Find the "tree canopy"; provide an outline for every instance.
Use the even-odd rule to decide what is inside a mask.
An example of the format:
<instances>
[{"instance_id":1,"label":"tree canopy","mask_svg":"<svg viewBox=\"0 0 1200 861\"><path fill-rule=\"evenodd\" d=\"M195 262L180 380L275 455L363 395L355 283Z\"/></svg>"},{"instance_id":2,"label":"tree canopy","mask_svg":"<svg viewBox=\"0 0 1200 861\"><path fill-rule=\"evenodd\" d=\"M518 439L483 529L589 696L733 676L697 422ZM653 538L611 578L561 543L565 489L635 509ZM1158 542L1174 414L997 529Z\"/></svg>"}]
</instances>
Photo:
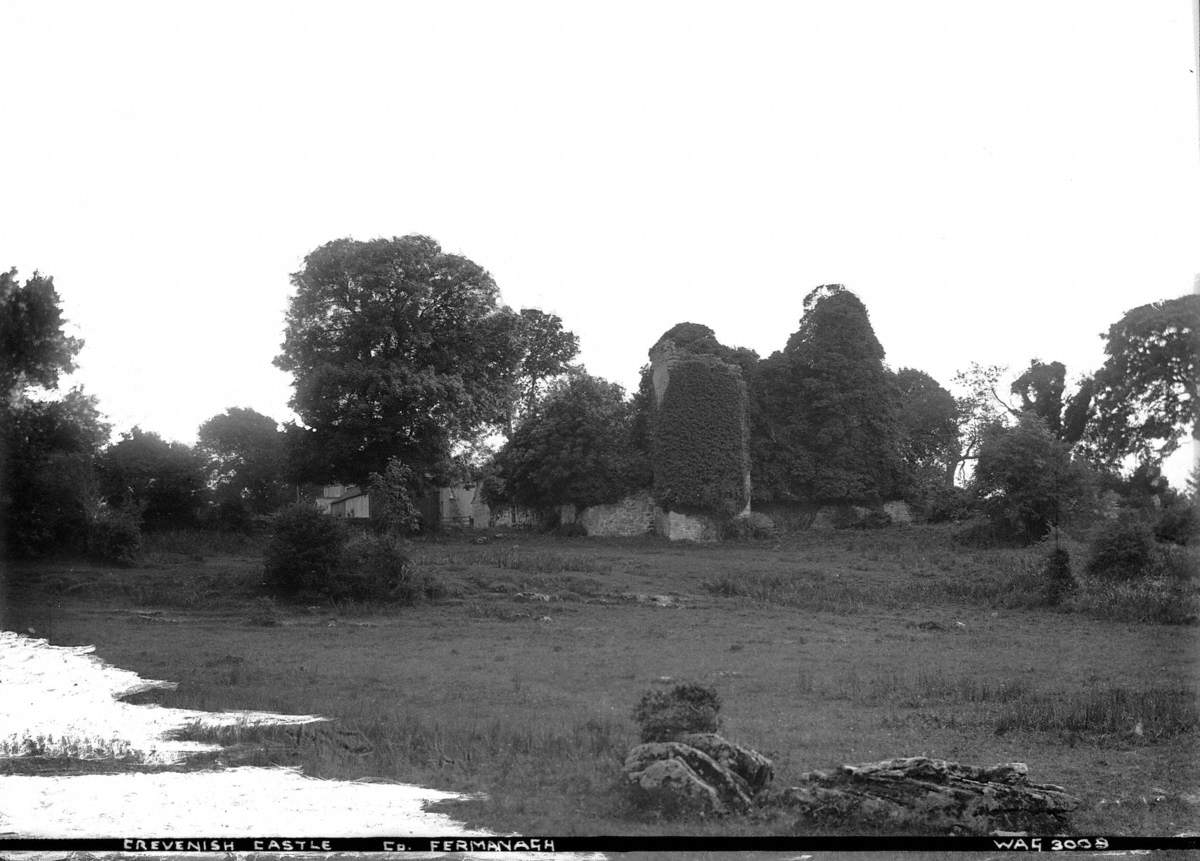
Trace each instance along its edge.
<instances>
[{"instance_id":1,"label":"tree canopy","mask_svg":"<svg viewBox=\"0 0 1200 861\"><path fill-rule=\"evenodd\" d=\"M1186 432L1196 438L1200 406L1197 396L1197 381L1200 374L1200 293L1136 307L1111 326L1105 336L1106 361L1094 377L1094 425L1091 435L1101 453L1113 459L1131 455L1143 460L1160 460L1173 452Z\"/></svg>"},{"instance_id":2,"label":"tree canopy","mask_svg":"<svg viewBox=\"0 0 1200 861\"><path fill-rule=\"evenodd\" d=\"M567 372L570 362L578 355L579 345L578 337L573 333L564 329L560 317L532 308L521 309L518 331L521 356L517 377L519 404L523 415L533 413L545 384Z\"/></svg>"},{"instance_id":3,"label":"tree canopy","mask_svg":"<svg viewBox=\"0 0 1200 861\"><path fill-rule=\"evenodd\" d=\"M953 396L926 372L909 368L902 368L893 376L898 398L897 418L899 429L898 439L899 449L909 480L918 482L924 479L951 486L960 455L958 417L958 406Z\"/></svg>"},{"instance_id":4,"label":"tree canopy","mask_svg":"<svg viewBox=\"0 0 1200 861\"><path fill-rule=\"evenodd\" d=\"M760 363L752 385L752 472L755 498L772 501L868 502L886 498L897 491L901 476L896 388L884 364L884 351L874 333L864 303L842 285L826 285L813 290L804 300L805 314L784 349Z\"/></svg>"},{"instance_id":5,"label":"tree canopy","mask_svg":"<svg viewBox=\"0 0 1200 861\"><path fill-rule=\"evenodd\" d=\"M414 469L417 481L434 480L454 445L508 419L522 352L520 317L498 303L496 283L482 267L462 256L445 253L433 239L417 235L363 242L343 238L322 246L306 256L303 269L291 276L295 291L287 315L285 339L275 364L292 374L295 388L291 404L302 420L319 454L304 461L325 474L306 476L317 481L335 478L363 483L372 472L383 472L389 459L397 457Z\"/></svg>"},{"instance_id":6,"label":"tree canopy","mask_svg":"<svg viewBox=\"0 0 1200 861\"><path fill-rule=\"evenodd\" d=\"M7 527L9 548L14 555L33 555L52 549L79 548L96 502L94 463L96 452L109 436L109 426L103 421L93 398L74 388L57 400L20 398L5 411L0 451L7 455L0 490L0 515Z\"/></svg>"},{"instance_id":7,"label":"tree canopy","mask_svg":"<svg viewBox=\"0 0 1200 861\"><path fill-rule=\"evenodd\" d=\"M139 512L148 528L174 528L193 524L205 497L204 469L201 459L189 446L178 442L168 442L156 433L145 431L135 426L102 453L99 459L100 490L105 502L112 507Z\"/></svg>"},{"instance_id":8,"label":"tree canopy","mask_svg":"<svg viewBox=\"0 0 1200 861\"><path fill-rule=\"evenodd\" d=\"M276 510L286 498L284 441L276 421L252 409L234 407L205 421L199 428L197 450L204 460L209 484L213 487L217 502L241 502L252 512L264 514Z\"/></svg>"},{"instance_id":9,"label":"tree canopy","mask_svg":"<svg viewBox=\"0 0 1200 861\"><path fill-rule=\"evenodd\" d=\"M59 298L51 277L43 276L37 272L23 284L19 284L16 268L0 273L0 385L6 398L11 399L27 386L35 385L50 389L57 387L60 374L74 370L74 358L82 346L82 341L65 334Z\"/></svg>"},{"instance_id":10,"label":"tree canopy","mask_svg":"<svg viewBox=\"0 0 1200 861\"><path fill-rule=\"evenodd\" d=\"M1072 458L1069 446L1054 435L1044 421L1032 412L1027 412L1011 428L992 424L984 434L974 477L974 486L984 508L1004 538L1019 538L1028 543L1040 540L1053 525L1065 519L1086 496L1089 486L1089 473L1082 463Z\"/></svg>"},{"instance_id":11,"label":"tree canopy","mask_svg":"<svg viewBox=\"0 0 1200 861\"><path fill-rule=\"evenodd\" d=\"M56 399L44 393L31 398L31 388L56 389L62 375L70 372L83 342L66 334L60 300L51 278L36 273L21 285L14 269L0 273L0 496L0 520L6 528L5 549L14 555L33 555L46 550L79 547L87 531L90 510L95 506L95 485L92 468L96 450L107 440L109 429L100 416L94 399L76 388Z\"/></svg>"},{"instance_id":12,"label":"tree canopy","mask_svg":"<svg viewBox=\"0 0 1200 861\"><path fill-rule=\"evenodd\" d=\"M527 417L495 456L485 486L489 504L515 504L543 510L567 503L582 506L614 502L630 491L649 486L650 478L646 457L630 445L632 405L625 401L622 387L582 372L576 372L552 385L537 414Z\"/></svg>"}]
</instances>

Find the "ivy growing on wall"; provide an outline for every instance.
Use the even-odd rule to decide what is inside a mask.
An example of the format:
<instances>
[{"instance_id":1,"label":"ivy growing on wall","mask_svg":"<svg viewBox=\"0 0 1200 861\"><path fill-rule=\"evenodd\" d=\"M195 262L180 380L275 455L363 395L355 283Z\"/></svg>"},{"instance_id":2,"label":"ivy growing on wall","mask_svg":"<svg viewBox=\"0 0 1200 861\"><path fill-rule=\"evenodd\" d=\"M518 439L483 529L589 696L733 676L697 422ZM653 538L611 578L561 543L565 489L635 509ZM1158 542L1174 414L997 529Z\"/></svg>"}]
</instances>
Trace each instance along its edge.
<instances>
[{"instance_id":1,"label":"ivy growing on wall","mask_svg":"<svg viewBox=\"0 0 1200 861\"><path fill-rule=\"evenodd\" d=\"M711 356L680 357L670 368L668 385L654 416L653 443L654 487L656 502L666 510L719 514L732 516L742 511L748 502L745 478L749 466L746 387L738 368Z\"/></svg>"}]
</instances>

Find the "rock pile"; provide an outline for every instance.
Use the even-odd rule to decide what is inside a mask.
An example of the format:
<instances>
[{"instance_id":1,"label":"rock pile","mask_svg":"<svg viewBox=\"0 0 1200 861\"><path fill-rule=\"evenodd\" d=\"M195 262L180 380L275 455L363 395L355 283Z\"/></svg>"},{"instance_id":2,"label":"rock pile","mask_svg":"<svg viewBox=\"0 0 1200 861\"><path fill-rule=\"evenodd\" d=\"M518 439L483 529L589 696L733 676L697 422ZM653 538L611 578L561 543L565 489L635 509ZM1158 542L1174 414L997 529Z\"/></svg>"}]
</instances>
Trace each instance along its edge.
<instances>
[{"instance_id":1,"label":"rock pile","mask_svg":"<svg viewBox=\"0 0 1200 861\"><path fill-rule=\"evenodd\" d=\"M759 809L788 810L798 814L801 829L827 827L868 828L888 831L983 835L999 832L1061 833L1069 828L1068 817L1079 801L1057 785L1029 783L1026 764L1010 763L980 767L924 757L900 758L805 773L798 785L770 793L767 788L773 776L772 761L756 751L730 742L715 733L692 733L671 741L644 743L631 749L623 769L637 805L672 815L729 815Z\"/></svg>"},{"instance_id":2,"label":"rock pile","mask_svg":"<svg viewBox=\"0 0 1200 861\"><path fill-rule=\"evenodd\" d=\"M1069 813L1078 806L1078 800L1057 785L1029 783L1025 763L1000 764L984 768L924 757L910 757L854 766L846 765L831 771L814 771L803 775L799 785L781 791L771 801L799 812L803 821L833 824L867 825L902 830L918 829L951 833L984 835L998 831L1030 831L1038 833L1057 833L1066 829Z\"/></svg>"}]
</instances>

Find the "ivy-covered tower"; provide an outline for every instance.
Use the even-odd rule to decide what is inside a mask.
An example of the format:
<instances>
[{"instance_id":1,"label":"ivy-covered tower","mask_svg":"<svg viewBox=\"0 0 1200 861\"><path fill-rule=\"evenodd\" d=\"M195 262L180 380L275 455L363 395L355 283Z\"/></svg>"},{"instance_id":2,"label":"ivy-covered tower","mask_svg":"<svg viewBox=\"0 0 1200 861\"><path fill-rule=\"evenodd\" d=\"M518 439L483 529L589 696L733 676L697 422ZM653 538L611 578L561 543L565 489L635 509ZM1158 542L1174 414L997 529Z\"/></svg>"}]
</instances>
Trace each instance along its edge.
<instances>
[{"instance_id":1,"label":"ivy-covered tower","mask_svg":"<svg viewBox=\"0 0 1200 861\"><path fill-rule=\"evenodd\" d=\"M651 457L653 467L655 500L665 513L708 519L711 530L714 522L750 513L750 466L747 391L741 368L714 355L678 350L671 339L664 337L650 351L654 404Z\"/></svg>"}]
</instances>

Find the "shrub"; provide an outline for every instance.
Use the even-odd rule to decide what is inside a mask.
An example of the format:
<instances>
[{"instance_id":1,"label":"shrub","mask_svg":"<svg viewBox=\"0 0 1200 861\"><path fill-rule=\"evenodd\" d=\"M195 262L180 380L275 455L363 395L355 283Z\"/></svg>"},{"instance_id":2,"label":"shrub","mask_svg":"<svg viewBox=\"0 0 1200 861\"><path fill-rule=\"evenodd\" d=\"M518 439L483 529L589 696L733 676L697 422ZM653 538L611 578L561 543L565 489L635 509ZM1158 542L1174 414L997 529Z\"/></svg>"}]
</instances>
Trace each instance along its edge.
<instances>
[{"instance_id":1,"label":"shrub","mask_svg":"<svg viewBox=\"0 0 1200 861\"><path fill-rule=\"evenodd\" d=\"M720 697L712 687L691 683L676 684L670 691L650 690L645 692L633 711L633 718L640 725L642 742L666 741L690 732L715 732L719 726Z\"/></svg>"},{"instance_id":2,"label":"shrub","mask_svg":"<svg viewBox=\"0 0 1200 861\"><path fill-rule=\"evenodd\" d=\"M1200 616L1200 604L1193 590L1183 588L1177 584L1165 585L1156 581L1118 582L1095 580L1085 582L1068 603L1074 611L1097 617L1127 622L1138 622L1164 624L1194 624Z\"/></svg>"},{"instance_id":3,"label":"shrub","mask_svg":"<svg viewBox=\"0 0 1200 861\"><path fill-rule=\"evenodd\" d=\"M993 521L983 516L976 516L968 519L952 533L952 540L957 544L968 547L986 549L1002 547L1014 543L1013 536Z\"/></svg>"},{"instance_id":4,"label":"shrub","mask_svg":"<svg viewBox=\"0 0 1200 861\"><path fill-rule=\"evenodd\" d=\"M1045 578L1043 592L1047 604L1054 605L1060 604L1064 597L1075 589L1076 585L1071 569L1070 556L1066 549L1056 548L1049 553L1044 564L1043 573Z\"/></svg>"},{"instance_id":5,"label":"shrub","mask_svg":"<svg viewBox=\"0 0 1200 861\"><path fill-rule=\"evenodd\" d=\"M1150 574L1155 555L1153 535L1145 523L1136 517L1126 516L1102 530L1092 542L1091 553L1087 566L1087 573L1092 577L1115 581L1139 579Z\"/></svg>"},{"instance_id":6,"label":"shrub","mask_svg":"<svg viewBox=\"0 0 1200 861\"><path fill-rule=\"evenodd\" d=\"M1170 585L1181 587L1188 585L1200 574L1200 560L1197 553L1191 548L1166 544L1155 547L1155 557L1152 564L1153 576L1160 578Z\"/></svg>"},{"instance_id":7,"label":"shrub","mask_svg":"<svg viewBox=\"0 0 1200 861\"><path fill-rule=\"evenodd\" d=\"M88 524L87 539L88 554L95 560L123 565L132 565L141 549L142 542L139 518L127 509L114 509L106 506L100 508Z\"/></svg>"},{"instance_id":8,"label":"shrub","mask_svg":"<svg viewBox=\"0 0 1200 861\"><path fill-rule=\"evenodd\" d=\"M415 481L412 469L397 458L389 458L384 473L372 473L369 478L369 487L373 504L378 500L382 510L380 518L385 528L392 529L405 533L416 533L421 525L421 516L416 504L414 490Z\"/></svg>"},{"instance_id":9,"label":"shrub","mask_svg":"<svg viewBox=\"0 0 1200 861\"><path fill-rule=\"evenodd\" d=\"M1052 434L1043 421L1027 413L1013 428L996 427L989 431L981 443L974 478L975 487L981 507L1002 534L1022 539L1026 544L1038 541L1055 525L1077 509L1082 509L1091 493L1091 474L1084 463L1073 459L1068 446Z\"/></svg>"},{"instance_id":10,"label":"shrub","mask_svg":"<svg viewBox=\"0 0 1200 861\"><path fill-rule=\"evenodd\" d=\"M1193 543L1200 534L1200 509L1195 502L1190 502L1185 499L1178 499L1165 506L1154 528L1155 537L1161 541L1182 545Z\"/></svg>"},{"instance_id":11,"label":"shrub","mask_svg":"<svg viewBox=\"0 0 1200 861\"><path fill-rule=\"evenodd\" d=\"M403 543L392 535L356 535L345 546L340 563L329 579L325 592L334 600L373 601L385 601L408 605L440 596L444 590L437 579L425 572L419 572L409 556Z\"/></svg>"},{"instance_id":12,"label":"shrub","mask_svg":"<svg viewBox=\"0 0 1200 861\"><path fill-rule=\"evenodd\" d=\"M216 531L249 534L253 528L252 515L246 503L240 499L226 499L203 510L200 517L199 525L207 529Z\"/></svg>"},{"instance_id":13,"label":"shrub","mask_svg":"<svg viewBox=\"0 0 1200 861\"><path fill-rule=\"evenodd\" d=\"M957 487L936 486L928 488L918 499L918 507L927 521L933 523L963 521L972 515L973 494L965 488Z\"/></svg>"},{"instance_id":14,"label":"shrub","mask_svg":"<svg viewBox=\"0 0 1200 861\"><path fill-rule=\"evenodd\" d=\"M330 578L338 568L342 548L346 540L346 528L342 522L305 504L296 504L285 509L276 516L265 552L264 566L266 584L277 592L292 595L308 592L326 593Z\"/></svg>"}]
</instances>

